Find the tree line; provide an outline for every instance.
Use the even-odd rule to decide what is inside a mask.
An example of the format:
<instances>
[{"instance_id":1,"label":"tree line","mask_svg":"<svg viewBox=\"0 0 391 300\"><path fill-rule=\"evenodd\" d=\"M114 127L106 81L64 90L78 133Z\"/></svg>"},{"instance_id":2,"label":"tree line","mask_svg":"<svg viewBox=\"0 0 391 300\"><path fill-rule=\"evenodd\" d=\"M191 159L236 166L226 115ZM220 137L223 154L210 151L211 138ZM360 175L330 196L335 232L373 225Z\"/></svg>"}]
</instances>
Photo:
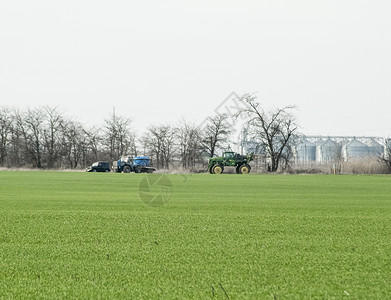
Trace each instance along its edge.
<instances>
[{"instance_id":1,"label":"tree line","mask_svg":"<svg viewBox=\"0 0 391 300\"><path fill-rule=\"evenodd\" d=\"M255 95L245 94L235 99L238 109L234 114L216 113L208 118L202 126L183 120L174 124L154 124L147 128L145 132L138 136L134 132L131 120L124 116L113 113L106 118L100 127L89 127L64 115L57 107L46 106L21 110L17 108L0 106L0 167L21 167L55 169L72 169L83 168L95 161L115 161L121 156L127 154L138 156L145 155L152 157L154 166L160 169L168 169L175 165L189 170L194 169L200 164L205 164L206 158L212 157L222 150L228 147L230 134L234 131L234 125L229 120L241 118L247 127L248 138L256 142L259 147L258 151L270 158L270 171L277 171L283 162L286 166L292 157L292 144L298 128L295 118L291 113L292 106L265 111Z\"/></svg>"},{"instance_id":2,"label":"tree line","mask_svg":"<svg viewBox=\"0 0 391 300\"><path fill-rule=\"evenodd\" d=\"M158 168L168 169L177 161L183 169L194 169L198 163L202 163L206 157L214 156L217 151L228 145L228 137L231 131L230 127L226 121L228 116L223 114L208 118L205 126L201 127L183 120L174 125L170 124L151 125L141 136L136 136L130 119L113 113L106 118L100 127L88 127L83 124L68 117L57 107L46 106L22 110L17 108L1 106L0 111L0 167L20 167L54 169L74 169L83 168L97 160L115 161L122 155L128 154L137 156L142 155L152 156L154 165Z\"/></svg>"}]
</instances>

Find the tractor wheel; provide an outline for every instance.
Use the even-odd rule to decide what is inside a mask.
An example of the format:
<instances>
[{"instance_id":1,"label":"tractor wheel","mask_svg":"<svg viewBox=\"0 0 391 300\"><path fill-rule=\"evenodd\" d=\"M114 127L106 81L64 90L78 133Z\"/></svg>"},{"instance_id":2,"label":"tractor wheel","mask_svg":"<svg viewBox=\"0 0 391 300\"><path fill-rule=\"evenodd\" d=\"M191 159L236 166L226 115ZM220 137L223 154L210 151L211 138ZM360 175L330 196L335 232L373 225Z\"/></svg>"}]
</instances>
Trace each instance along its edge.
<instances>
[{"instance_id":1,"label":"tractor wheel","mask_svg":"<svg viewBox=\"0 0 391 300\"><path fill-rule=\"evenodd\" d=\"M236 173L239 174L240 174L240 166L237 166L236 169Z\"/></svg>"},{"instance_id":2,"label":"tractor wheel","mask_svg":"<svg viewBox=\"0 0 391 300\"><path fill-rule=\"evenodd\" d=\"M136 166L135 169L135 173L141 173L141 167L140 166Z\"/></svg>"},{"instance_id":3,"label":"tractor wheel","mask_svg":"<svg viewBox=\"0 0 391 300\"><path fill-rule=\"evenodd\" d=\"M248 164L244 164L240 166L239 169L239 173L242 174L248 174L250 172L251 168Z\"/></svg>"},{"instance_id":4,"label":"tractor wheel","mask_svg":"<svg viewBox=\"0 0 391 300\"><path fill-rule=\"evenodd\" d=\"M130 173L131 169L130 166L124 166L123 169L123 173Z\"/></svg>"},{"instance_id":5,"label":"tractor wheel","mask_svg":"<svg viewBox=\"0 0 391 300\"><path fill-rule=\"evenodd\" d=\"M215 174L219 174L223 173L224 169L225 168L221 165L215 165L212 169L212 173Z\"/></svg>"}]
</instances>

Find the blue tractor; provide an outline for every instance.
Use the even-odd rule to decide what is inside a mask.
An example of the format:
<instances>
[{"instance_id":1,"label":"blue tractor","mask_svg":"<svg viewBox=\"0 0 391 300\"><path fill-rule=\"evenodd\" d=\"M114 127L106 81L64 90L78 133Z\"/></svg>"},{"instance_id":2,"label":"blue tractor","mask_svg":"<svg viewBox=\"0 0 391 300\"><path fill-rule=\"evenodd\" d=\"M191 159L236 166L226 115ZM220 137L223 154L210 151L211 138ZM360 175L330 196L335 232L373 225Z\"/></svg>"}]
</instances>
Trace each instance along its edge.
<instances>
[{"instance_id":1,"label":"blue tractor","mask_svg":"<svg viewBox=\"0 0 391 300\"><path fill-rule=\"evenodd\" d=\"M136 157L128 156L122 156L119 160L114 162L113 165L113 170L114 172L127 173L133 172L138 173L152 173L157 170L151 166L151 160L149 157L143 156Z\"/></svg>"}]
</instances>

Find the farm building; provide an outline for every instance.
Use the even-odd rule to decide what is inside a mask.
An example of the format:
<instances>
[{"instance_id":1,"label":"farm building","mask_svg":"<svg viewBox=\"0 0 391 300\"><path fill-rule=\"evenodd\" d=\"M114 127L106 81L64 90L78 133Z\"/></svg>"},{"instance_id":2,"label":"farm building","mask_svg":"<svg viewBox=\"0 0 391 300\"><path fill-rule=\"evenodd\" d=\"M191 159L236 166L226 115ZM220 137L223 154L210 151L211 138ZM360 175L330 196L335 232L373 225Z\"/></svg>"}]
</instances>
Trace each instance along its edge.
<instances>
[{"instance_id":1,"label":"farm building","mask_svg":"<svg viewBox=\"0 0 391 300\"><path fill-rule=\"evenodd\" d=\"M361 159L372 156L378 156L385 153L385 148L387 145L391 145L391 139L386 139L379 137L360 137L338 136L301 136L296 138L292 146L294 161L297 164L315 164L331 163L342 160L345 161ZM241 153L253 153L266 155L264 148L254 140L249 141L245 139L241 139Z\"/></svg>"}]
</instances>

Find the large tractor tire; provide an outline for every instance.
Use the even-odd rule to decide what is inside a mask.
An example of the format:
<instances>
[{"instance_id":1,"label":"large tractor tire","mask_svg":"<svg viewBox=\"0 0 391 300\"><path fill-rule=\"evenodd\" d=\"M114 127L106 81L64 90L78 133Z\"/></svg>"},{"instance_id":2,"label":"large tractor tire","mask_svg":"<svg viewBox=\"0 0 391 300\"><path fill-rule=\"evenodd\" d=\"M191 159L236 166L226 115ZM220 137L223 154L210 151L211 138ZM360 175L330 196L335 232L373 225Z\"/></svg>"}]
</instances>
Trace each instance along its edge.
<instances>
[{"instance_id":1,"label":"large tractor tire","mask_svg":"<svg viewBox=\"0 0 391 300\"><path fill-rule=\"evenodd\" d=\"M239 169L239 173L242 174L246 174L250 173L251 168L248 164L244 164L240 166Z\"/></svg>"},{"instance_id":2,"label":"large tractor tire","mask_svg":"<svg viewBox=\"0 0 391 300\"><path fill-rule=\"evenodd\" d=\"M131 169L130 166L124 166L123 169L123 173L130 173Z\"/></svg>"},{"instance_id":3,"label":"large tractor tire","mask_svg":"<svg viewBox=\"0 0 391 300\"><path fill-rule=\"evenodd\" d=\"M221 165L215 165L214 167L213 165L212 172L214 174L219 174L223 173L224 169L225 168Z\"/></svg>"},{"instance_id":4,"label":"large tractor tire","mask_svg":"<svg viewBox=\"0 0 391 300\"><path fill-rule=\"evenodd\" d=\"M141 167L140 166L136 166L135 169L135 173L141 173Z\"/></svg>"}]
</instances>

